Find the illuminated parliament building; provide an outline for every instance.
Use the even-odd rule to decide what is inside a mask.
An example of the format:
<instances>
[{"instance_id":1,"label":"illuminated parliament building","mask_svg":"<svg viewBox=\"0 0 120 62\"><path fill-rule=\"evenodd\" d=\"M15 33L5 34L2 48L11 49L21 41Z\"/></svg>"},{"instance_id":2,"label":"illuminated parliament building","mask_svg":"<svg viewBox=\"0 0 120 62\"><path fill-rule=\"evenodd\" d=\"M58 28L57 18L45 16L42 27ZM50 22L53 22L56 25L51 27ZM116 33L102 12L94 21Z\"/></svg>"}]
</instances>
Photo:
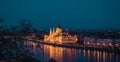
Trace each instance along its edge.
<instances>
[{"instance_id":1,"label":"illuminated parliament building","mask_svg":"<svg viewBox=\"0 0 120 62\"><path fill-rule=\"evenodd\" d=\"M45 42L58 43L76 43L78 39L77 36L78 35L69 35L68 32L62 32L62 30L60 26L59 26L54 30L55 29L50 29L50 31L48 35L44 35L44 40Z\"/></svg>"}]
</instances>

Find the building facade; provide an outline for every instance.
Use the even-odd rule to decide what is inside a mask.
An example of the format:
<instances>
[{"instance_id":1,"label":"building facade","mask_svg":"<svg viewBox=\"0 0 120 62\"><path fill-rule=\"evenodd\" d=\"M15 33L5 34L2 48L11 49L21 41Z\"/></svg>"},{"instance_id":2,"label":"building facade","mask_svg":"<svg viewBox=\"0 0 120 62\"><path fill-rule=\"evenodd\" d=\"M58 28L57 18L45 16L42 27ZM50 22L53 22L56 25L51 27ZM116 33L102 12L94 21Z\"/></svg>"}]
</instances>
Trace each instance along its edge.
<instances>
[{"instance_id":1,"label":"building facade","mask_svg":"<svg viewBox=\"0 0 120 62\"><path fill-rule=\"evenodd\" d=\"M60 26L59 26L54 30L55 29L50 29L50 31L48 35L44 35L44 41L46 42L59 43L76 43L78 40L77 35L69 35L68 32L63 32Z\"/></svg>"},{"instance_id":2,"label":"building facade","mask_svg":"<svg viewBox=\"0 0 120 62\"><path fill-rule=\"evenodd\" d=\"M86 37L82 40L84 41L84 45L97 46L107 47L110 46L110 47L113 46L120 47L120 39L106 39L94 38Z\"/></svg>"}]
</instances>

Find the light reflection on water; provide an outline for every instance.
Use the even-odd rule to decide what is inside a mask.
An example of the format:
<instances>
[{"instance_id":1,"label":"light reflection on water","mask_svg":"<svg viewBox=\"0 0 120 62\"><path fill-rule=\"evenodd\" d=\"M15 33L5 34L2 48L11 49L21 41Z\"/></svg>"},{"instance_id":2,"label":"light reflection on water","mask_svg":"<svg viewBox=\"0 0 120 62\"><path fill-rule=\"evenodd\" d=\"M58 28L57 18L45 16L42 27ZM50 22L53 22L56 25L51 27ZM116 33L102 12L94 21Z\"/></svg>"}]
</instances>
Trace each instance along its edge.
<instances>
[{"instance_id":1,"label":"light reflection on water","mask_svg":"<svg viewBox=\"0 0 120 62\"><path fill-rule=\"evenodd\" d=\"M90 50L78 49L69 48L57 47L49 45L45 45L33 43L29 44L31 43L28 44L27 43L25 44L30 47L25 48L27 49L34 54L34 57L40 60L42 61L40 62L47 62L50 58L54 58L57 62L120 62L120 61L119 57L120 59L120 54L110 53L103 51L94 51Z\"/></svg>"}]
</instances>

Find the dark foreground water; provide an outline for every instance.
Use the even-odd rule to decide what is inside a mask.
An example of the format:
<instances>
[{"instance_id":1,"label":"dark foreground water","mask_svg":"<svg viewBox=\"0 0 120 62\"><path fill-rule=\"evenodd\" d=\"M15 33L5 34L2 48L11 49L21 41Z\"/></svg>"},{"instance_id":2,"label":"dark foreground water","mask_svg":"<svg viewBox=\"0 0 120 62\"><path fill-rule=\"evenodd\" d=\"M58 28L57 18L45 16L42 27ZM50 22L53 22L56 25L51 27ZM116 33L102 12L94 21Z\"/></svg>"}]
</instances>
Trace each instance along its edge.
<instances>
[{"instance_id":1,"label":"dark foreground water","mask_svg":"<svg viewBox=\"0 0 120 62\"><path fill-rule=\"evenodd\" d=\"M120 54L107 52L103 51L94 51L90 50L78 49L69 48L57 47L49 45L37 44L38 43L28 42L23 44L25 45L25 49L30 51L36 59L38 59L42 62L47 62L50 58L54 58L57 62L120 62Z\"/></svg>"}]
</instances>

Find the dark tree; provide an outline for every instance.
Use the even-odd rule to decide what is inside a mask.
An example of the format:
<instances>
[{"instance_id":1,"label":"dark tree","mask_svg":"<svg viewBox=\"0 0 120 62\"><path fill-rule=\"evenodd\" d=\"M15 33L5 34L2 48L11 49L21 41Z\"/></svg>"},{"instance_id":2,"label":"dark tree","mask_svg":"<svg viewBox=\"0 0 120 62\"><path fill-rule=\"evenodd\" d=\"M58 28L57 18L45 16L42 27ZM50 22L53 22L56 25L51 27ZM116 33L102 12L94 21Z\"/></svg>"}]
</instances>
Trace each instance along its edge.
<instances>
[{"instance_id":1,"label":"dark tree","mask_svg":"<svg viewBox=\"0 0 120 62\"><path fill-rule=\"evenodd\" d=\"M4 22L3 21L2 17L0 20L0 23Z\"/></svg>"},{"instance_id":2,"label":"dark tree","mask_svg":"<svg viewBox=\"0 0 120 62\"><path fill-rule=\"evenodd\" d=\"M24 35L28 35L32 33L32 22L31 21L33 20L29 19L29 20L24 19L20 19L19 25L19 29L23 36Z\"/></svg>"}]
</instances>

